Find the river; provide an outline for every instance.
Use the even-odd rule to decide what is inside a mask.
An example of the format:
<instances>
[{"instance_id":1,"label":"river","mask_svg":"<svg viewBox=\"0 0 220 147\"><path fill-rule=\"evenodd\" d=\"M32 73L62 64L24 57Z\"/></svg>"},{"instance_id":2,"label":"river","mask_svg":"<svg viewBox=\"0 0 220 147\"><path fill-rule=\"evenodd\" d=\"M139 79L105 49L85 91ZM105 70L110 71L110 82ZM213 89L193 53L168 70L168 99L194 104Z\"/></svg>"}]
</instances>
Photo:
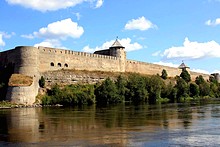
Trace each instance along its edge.
<instances>
[{"instance_id":1,"label":"river","mask_svg":"<svg viewBox=\"0 0 220 147\"><path fill-rule=\"evenodd\" d=\"M51 146L124 146L150 146L154 147L159 146L220 146L220 103L196 104L184 103L186 104L174 104L152 105L140 105L136 106L128 104L126 105L118 105L101 108L96 108L96 106L89 106L70 108L49 107L41 108L26 108L4 109L0 109L0 146L32 146L36 147Z\"/></svg>"}]
</instances>

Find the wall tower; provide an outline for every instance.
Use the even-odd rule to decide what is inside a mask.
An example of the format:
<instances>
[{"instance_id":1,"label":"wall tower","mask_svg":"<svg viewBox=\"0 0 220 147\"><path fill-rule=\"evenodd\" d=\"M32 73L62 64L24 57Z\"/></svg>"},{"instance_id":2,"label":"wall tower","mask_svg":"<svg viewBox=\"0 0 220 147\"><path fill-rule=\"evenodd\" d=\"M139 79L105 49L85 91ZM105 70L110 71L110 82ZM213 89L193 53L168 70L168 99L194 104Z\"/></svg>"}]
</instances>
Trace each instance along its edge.
<instances>
[{"instance_id":1,"label":"wall tower","mask_svg":"<svg viewBox=\"0 0 220 147\"><path fill-rule=\"evenodd\" d=\"M122 46L118 40L117 38L115 41L109 49L110 55L110 56L114 56L118 58L119 58L120 62L120 70L121 72L125 72L126 55L125 49L126 48Z\"/></svg>"},{"instance_id":2,"label":"wall tower","mask_svg":"<svg viewBox=\"0 0 220 147\"><path fill-rule=\"evenodd\" d=\"M6 100L16 103L29 104L33 104L35 101L35 97L36 97L38 93L38 89L39 85L38 82L39 78L39 74L38 65L39 65L38 60L38 49L34 47L28 46L19 46L14 49L12 53L7 56L9 60L9 62L14 64L14 73L29 76L33 78L33 81L31 85L29 86L9 86L7 91Z\"/></svg>"}]
</instances>

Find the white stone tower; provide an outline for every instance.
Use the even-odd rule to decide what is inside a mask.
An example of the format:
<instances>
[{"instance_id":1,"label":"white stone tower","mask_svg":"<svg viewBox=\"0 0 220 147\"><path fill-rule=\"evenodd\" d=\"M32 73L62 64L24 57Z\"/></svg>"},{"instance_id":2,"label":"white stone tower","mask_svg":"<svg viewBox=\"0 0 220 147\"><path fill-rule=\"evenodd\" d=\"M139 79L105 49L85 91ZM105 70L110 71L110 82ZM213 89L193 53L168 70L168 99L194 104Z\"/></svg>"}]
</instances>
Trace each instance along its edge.
<instances>
[{"instance_id":1,"label":"white stone tower","mask_svg":"<svg viewBox=\"0 0 220 147\"><path fill-rule=\"evenodd\" d=\"M113 56L119 58L120 62L120 70L121 72L125 72L126 56L125 47L122 46L118 40L118 39L117 37L115 41L109 49L110 51L110 56Z\"/></svg>"}]
</instances>

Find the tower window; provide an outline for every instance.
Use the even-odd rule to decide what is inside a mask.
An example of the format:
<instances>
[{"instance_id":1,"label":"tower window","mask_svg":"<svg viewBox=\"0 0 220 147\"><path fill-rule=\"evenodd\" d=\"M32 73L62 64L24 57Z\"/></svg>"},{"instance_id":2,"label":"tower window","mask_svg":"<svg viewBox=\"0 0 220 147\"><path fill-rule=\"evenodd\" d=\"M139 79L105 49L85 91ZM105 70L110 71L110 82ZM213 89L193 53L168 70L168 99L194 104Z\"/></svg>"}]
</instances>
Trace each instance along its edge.
<instances>
[{"instance_id":1,"label":"tower window","mask_svg":"<svg viewBox=\"0 0 220 147\"><path fill-rule=\"evenodd\" d=\"M54 64L53 61L52 63L51 61L50 66L52 66L53 68Z\"/></svg>"},{"instance_id":2,"label":"tower window","mask_svg":"<svg viewBox=\"0 0 220 147\"><path fill-rule=\"evenodd\" d=\"M64 67L68 67L68 64L66 63L65 62Z\"/></svg>"},{"instance_id":3,"label":"tower window","mask_svg":"<svg viewBox=\"0 0 220 147\"><path fill-rule=\"evenodd\" d=\"M58 67L61 67L61 63L58 63Z\"/></svg>"}]
</instances>

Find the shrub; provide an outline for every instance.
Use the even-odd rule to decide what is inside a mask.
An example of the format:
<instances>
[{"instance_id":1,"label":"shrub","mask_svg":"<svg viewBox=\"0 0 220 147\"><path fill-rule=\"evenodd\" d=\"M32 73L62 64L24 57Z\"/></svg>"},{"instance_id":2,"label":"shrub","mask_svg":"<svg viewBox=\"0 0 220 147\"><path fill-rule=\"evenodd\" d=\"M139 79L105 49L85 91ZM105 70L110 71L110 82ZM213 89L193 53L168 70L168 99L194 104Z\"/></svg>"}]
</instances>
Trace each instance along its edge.
<instances>
[{"instance_id":1,"label":"shrub","mask_svg":"<svg viewBox=\"0 0 220 147\"><path fill-rule=\"evenodd\" d=\"M198 75L200 76L196 77L195 83L198 85L199 85L205 82L205 81L202 75Z\"/></svg>"},{"instance_id":2,"label":"shrub","mask_svg":"<svg viewBox=\"0 0 220 147\"><path fill-rule=\"evenodd\" d=\"M167 77L168 75L166 70L164 69L163 68L161 78L165 79L163 80L167 79Z\"/></svg>"},{"instance_id":3,"label":"shrub","mask_svg":"<svg viewBox=\"0 0 220 147\"><path fill-rule=\"evenodd\" d=\"M148 99L148 92L146 87L146 83L147 79L137 74L133 74L128 77L127 89L128 89L126 94L126 98L127 100L132 102L135 103L146 102Z\"/></svg>"},{"instance_id":4,"label":"shrub","mask_svg":"<svg viewBox=\"0 0 220 147\"><path fill-rule=\"evenodd\" d=\"M39 80L39 86L42 88L46 87L45 86L45 80L43 76L41 76L41 78Z\"/></svg>"},{"instance_id":5,"label":"shrub","mask_svg":"<svg viewBox=\"0 0 220 147\"><path fill-rule=\"evenodd\" d=\"M177 77L177 82L175 86L175 87L177 90L177 96L178 100L177 98L178 102L180 99L178 98L183 97L187 97L188 96L188 92L189 88L185 80L179 77L178 79Z\"/></svg>"},{"instance_id":6,"label":"shrub","mask_svg":"<svg viewBox=\"0 0 220 147\"><path fill-rule=\"evenodd\" d=\"M191 97L195 97L199 96L199 86L197 84L191 83L190 82L189 89L190 95Z\"/></svg>"},{"instance_id":7,"label":"shrub","mask_svg":"<svg viewBox=\"0 0 220 147\"><path fill-rule=\"evenodd\" d=\"M185 69L183 69L180 75L180 77L186 81L187 83L191 81L191 77L187 70Z\"/></svg>"},{"instance_id":8,"label":"shrub","mask_svg":"<svg viewBox=\"0 0 220 147\"><path fill-rule=\"evenodd\" d=\"M163 86L165 86L163 81L159 76L155 75L154 75L150 77L147 83L147 89L149 93L149 102L152 103L156 103L157 99L160 99L161 97L161 91Z\"/></svg>"},{"instance_id":9,"label":"shrub","mask_svg":"<svg viewBox=\"0 0 220 147\"><path fill-rule=\"evenodd\" d=\"M94 86L92 85L73 85L65 86L65 87L61 89L58 85L54 85L51 89L51 90L47 92L47 96L43 97L42 102L42 104L50 104L52 105L57 104L61 104L65 106L82 105L87 104L91 104L95 103Z\"/></svg>"},{"instance_id":10,"label":"shrub","mask_svg":"<svg viewBox=\"0 0 220 147\"><path fill-rule=\"evenodd\" d=\"M102 82L102 84L95 89L96 100L97 104L103 104L103 105L116 103L120 103L121 101L117 93L118 93L115 83L109 78L106 79L106 80Z\"/></svg>"}]
</instances>

